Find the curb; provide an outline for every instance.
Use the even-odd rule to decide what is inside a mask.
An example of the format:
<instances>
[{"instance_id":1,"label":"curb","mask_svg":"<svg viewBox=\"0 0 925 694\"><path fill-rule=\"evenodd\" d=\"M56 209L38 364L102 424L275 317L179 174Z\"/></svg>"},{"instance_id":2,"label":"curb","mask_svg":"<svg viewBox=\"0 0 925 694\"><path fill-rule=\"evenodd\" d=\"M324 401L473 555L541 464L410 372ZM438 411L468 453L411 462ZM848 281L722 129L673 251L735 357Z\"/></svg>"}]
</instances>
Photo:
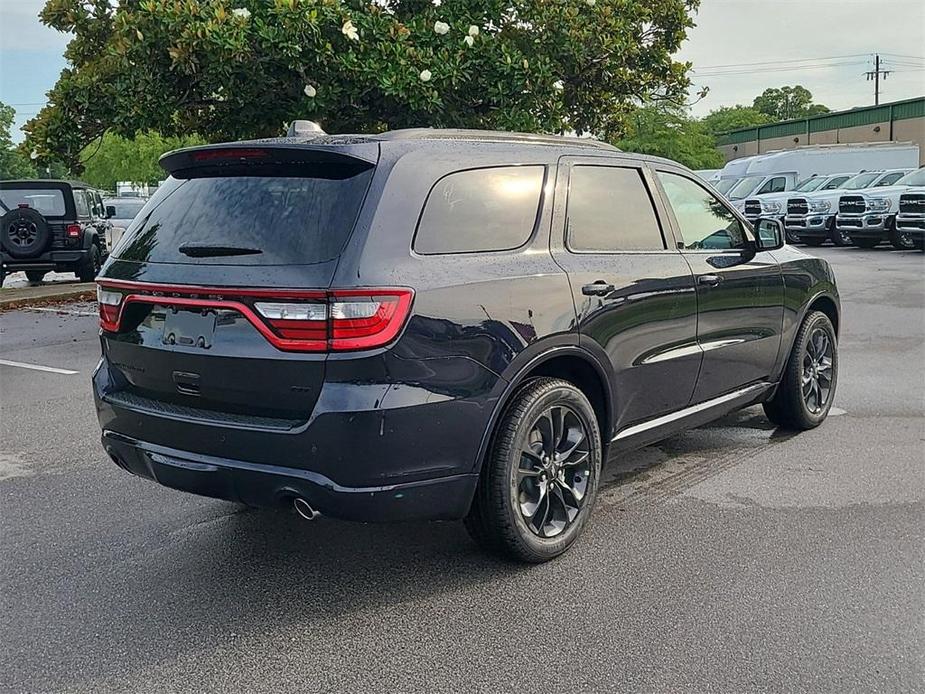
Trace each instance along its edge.
<instances>
[{"instance_id":1,"label":"curb","mask_svg":"<svg viewBox=\"0 0 925 694\"><path fill-rule=\"evenodd\" d=\"M29 306L35 306L63 302L95 299L96 291L96 283L76 283L61 286L49 285L0 290L0 311L9 310Z\"/></svg>"}]
</instances>

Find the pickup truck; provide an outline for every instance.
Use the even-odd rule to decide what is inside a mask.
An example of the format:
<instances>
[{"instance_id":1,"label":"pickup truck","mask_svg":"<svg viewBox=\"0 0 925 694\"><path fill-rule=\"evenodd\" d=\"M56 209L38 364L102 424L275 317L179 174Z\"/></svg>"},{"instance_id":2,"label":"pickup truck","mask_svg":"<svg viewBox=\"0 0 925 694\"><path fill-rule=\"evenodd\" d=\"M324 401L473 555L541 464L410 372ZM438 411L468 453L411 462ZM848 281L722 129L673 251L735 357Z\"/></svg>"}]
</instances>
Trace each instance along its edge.
<instances>
[{"instance_id":1,"label":"pickup truck","mask_svg":"<svg viewBox=\"0 0 925 694\"><path fill-rule=\"evenodd\" d=\"M789 239L796 239L811 246L820 246L828 239L838 246L852 245L853 241L848 235L837 232L834 218L838 210L839 201L843 195L893 184L909 173L908 169L884 171L862 172L843 183L841 187L797 196L788 197L784 222L785 230Z\"/></svg>"},{"instance_id":2,"label":"pickup truck","mask_svg":"<svg viewBox=\"0 0 925 694\"><path fill-rule=\"evenodd\" d=\"M750 197L745 200L743 208L744 215L754 227L761 218L772 218L778 220L783 225L787 199L795 194L838 189L854 175L850 173L835 173L826 175L815 175L800 182L793 190L777 193L764 194L759 197ZM789 241L796 241L796 238L790 238Z\"/></svg>"},{"instance_id":3,"label":"pickup truck","mask_svg":"<svg viewBox=\"0 0 925 694\"><path fill-rule=\"evenodd\" d=\"M847 194L839 196L838 211L835 220L836 236L847 236L853 244L863 248L873 248L886 239L897 249L910 249L921 245L923 212L925 196L925 168L920 168L897 180L894 185L874 190L869 189L859 193Z\"/></svg>"}]
</instances>

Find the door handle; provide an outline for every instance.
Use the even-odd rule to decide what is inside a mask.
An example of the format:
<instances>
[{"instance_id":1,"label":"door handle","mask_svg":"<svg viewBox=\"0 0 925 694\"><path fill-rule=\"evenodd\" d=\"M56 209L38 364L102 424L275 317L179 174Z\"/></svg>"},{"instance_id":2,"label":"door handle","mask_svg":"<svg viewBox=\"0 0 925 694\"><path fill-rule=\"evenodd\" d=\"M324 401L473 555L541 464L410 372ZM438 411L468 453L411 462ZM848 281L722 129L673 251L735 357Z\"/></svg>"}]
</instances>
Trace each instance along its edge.
<instances>
[{"instance_id":1,"label":"door handle","mask_svg":"<svg viewBox=\"0 0 925 694\"><path fill-rule=\"evenodd\" d=\"M698 283L709 286L716 286L722 281L722 277L718 275L699 275L698 278Z\"/></svg>"},{"instance_id":2,"label":"door handle","mask_svg":"<svg viewBox=\"0 0 925 694\"><path fill-rule=\"evenodd\" d=\"M582 288L582 294L586 296L605 296L613 292L615 288L613 284L608 284L603 280L599 280L591 284L584 285Z\"/></svg>"}]
</instances>

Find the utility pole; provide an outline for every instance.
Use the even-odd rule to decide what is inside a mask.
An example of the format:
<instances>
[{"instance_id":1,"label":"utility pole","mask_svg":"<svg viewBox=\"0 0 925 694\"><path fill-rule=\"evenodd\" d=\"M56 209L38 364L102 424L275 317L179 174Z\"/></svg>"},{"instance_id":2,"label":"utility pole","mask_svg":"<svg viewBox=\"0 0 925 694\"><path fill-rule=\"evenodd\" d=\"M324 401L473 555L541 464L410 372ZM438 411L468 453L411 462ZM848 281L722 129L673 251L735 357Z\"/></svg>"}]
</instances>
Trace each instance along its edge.
<instances>
[{"instance_id":1,"label":"utility pole","mask_svg":"<svg viewBox=\"0 0 925 694\"><path fill-rule=\"evenodd\" d=\"M880 77L882 74L884 81L891 71L881 69L881 60L879 54L875 54L875 69L865 73L868 81L873 80L875 83L874 93L875 99L875 105L879 105L880 87Z\"/></svg>"}]
</instances>

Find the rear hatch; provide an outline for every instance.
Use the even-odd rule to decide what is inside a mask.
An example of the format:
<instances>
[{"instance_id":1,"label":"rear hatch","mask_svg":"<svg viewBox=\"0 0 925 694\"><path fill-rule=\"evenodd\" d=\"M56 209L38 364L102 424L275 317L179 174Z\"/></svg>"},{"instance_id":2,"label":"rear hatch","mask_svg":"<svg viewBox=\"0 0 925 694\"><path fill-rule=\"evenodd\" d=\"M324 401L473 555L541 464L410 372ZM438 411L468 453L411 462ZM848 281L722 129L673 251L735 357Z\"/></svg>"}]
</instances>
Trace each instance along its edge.
<instances>
[{"instance_id":1,"label":"rear hatch","mask_svg":"<svg viewBox=\"0 0 925 694\"><path fill-rule=\"evenodd\" d=\"M378 156L378 145L366 144L346 148L260 145L220 145L166 154L161 162L171 175L130 225L98 281L104 353L110 370L110 390L103 396L114 404L181 420L266 429L294 429L309 418L322 384L329 336L330 286L338 259L351 234L366 195Z\"/></svg>"}]
</instances>

